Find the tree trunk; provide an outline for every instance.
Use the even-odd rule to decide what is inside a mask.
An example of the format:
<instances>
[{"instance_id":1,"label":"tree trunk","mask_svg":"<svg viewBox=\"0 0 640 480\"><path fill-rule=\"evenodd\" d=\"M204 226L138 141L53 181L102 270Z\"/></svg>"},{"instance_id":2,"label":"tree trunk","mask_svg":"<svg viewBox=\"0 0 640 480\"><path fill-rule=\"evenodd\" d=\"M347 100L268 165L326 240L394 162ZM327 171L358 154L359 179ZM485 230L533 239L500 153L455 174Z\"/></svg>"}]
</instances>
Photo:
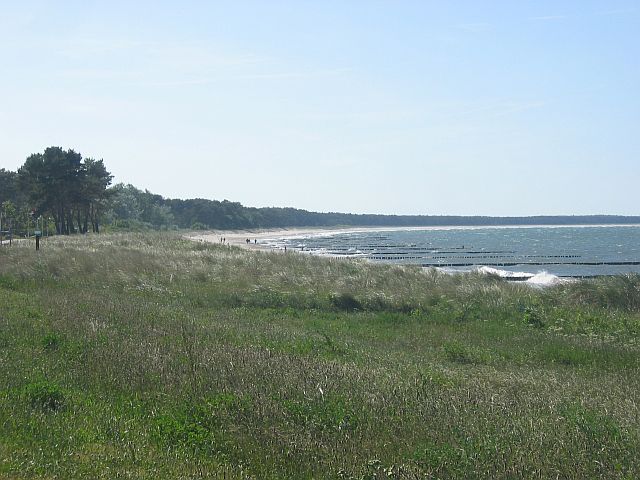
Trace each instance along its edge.
<instances>
[{"instance_id":1,"label":"tree trunk","mask_svg":"<svg viewBox=\"0 0 640 480\"><path fill-rule=\"evenodd\" d=\"M78 228L78 233L86 233L84 229L83 228L82 220L82 216L80 208L78 208L76 212L76 217Z\"/></svg>"},{"instance_id":2,"label":"tree trunk","mask_svg":"<svg viewBox=\"0 0 640 480\"><path fill-rule=\"evenodd\" d=\"M66 227L66 234L68 235L75 232L72 212L67 212Z\"/></svg>"}]
</instances>

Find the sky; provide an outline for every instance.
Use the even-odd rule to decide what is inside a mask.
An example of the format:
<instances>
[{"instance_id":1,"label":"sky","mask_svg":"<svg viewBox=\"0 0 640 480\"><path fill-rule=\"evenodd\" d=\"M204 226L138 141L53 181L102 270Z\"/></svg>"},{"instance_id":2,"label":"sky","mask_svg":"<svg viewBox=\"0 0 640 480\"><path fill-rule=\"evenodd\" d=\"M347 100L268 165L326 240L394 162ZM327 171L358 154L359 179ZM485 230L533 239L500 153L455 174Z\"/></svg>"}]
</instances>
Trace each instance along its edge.
<instances>
[{"instance_id":1,"label":"sky","mask_svg":"<svg viewBox=\"0 0 640 480\"><path fill-rule=\"evenodd\" d=\"M76 150L85 157L102 158L117 182L129 183L169 198L227 199L251 206L287 206L319 211L398 214L459 215L615 214L640 215L640 1L572 1L289 0L179 1L0 1L0 168L15 170L31 155L53 145Z\"/></svg>"}]
</instances>

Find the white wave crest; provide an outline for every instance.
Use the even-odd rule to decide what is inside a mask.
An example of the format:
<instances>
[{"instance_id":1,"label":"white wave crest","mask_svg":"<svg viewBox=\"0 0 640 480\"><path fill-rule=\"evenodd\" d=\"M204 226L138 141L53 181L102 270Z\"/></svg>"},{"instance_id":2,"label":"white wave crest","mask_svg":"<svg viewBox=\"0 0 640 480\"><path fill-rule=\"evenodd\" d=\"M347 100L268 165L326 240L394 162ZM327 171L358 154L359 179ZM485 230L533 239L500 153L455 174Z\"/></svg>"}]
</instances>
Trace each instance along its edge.
<instances>
[{"instance_id":1,"label":"white wave crest","mask_svg":"<svg viewBox=\"0 0 640 480\"><path fill-rule=\"evenodd\" d=\"M566 280L545 271L535 273L523 272L513 272L485 266L482 266L475 269L480 273L497 275L508 280L519 280L533 286L537 286L541 287L554 285L565 282Z\"/></svg>"},{"instance_id":2,"label":"white wave crest","mask_svg":"<svg viewBox=\"0 0 640 480\"><path fill-rule=\"evenodd\" d=\"M529 284L539 286L549 286L567 282L568 280L549 273L545 271L537 273L526 281Z\"/></svg>"}]
</instances>

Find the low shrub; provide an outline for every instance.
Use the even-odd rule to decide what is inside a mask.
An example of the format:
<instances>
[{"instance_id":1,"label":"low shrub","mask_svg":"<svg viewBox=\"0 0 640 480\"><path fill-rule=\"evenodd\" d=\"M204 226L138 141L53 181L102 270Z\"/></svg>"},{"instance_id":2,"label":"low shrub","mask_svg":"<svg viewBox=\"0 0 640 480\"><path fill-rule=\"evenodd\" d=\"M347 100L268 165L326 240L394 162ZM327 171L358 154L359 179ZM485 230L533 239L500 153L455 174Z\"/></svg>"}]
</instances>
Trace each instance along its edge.
<instances>
[{"instance_id":1,"label":"low shrub","mask_svg":"<svg viewBox=\"0 0 640 480\"><path fill-rule=\"evenodd\" d=\"M66 402L65 396L62 390L57 384L46 381L41 381L28 384L23 391L32 408L41 410L47 412L53 412L61 410L64 406Z\"/></svg>"},{"instance_id":2,"label":"low shrub","mask_svg":"<svg viewBox=\"0 0 640 480\"><path fill-rule=\"evenodd\" d=\"M59 347L63 340L61 336L55 333L48 333L43 337L42 341L42 345L45 350L55 350Z\"/></svg>"},{"instance_id":3,"label":"low shrub","mask_svg":"<svg viewBox=\"0 0 640 480\"><path fill-rule=\"evenodd\" d=\"M352 294L348 293L341 293L337 294L333 294L330 296L330 300L333 307L338 310L345 311L352 311L363 310L362 305L360 301L355 298Z\"/></svg>"}]
</instances>

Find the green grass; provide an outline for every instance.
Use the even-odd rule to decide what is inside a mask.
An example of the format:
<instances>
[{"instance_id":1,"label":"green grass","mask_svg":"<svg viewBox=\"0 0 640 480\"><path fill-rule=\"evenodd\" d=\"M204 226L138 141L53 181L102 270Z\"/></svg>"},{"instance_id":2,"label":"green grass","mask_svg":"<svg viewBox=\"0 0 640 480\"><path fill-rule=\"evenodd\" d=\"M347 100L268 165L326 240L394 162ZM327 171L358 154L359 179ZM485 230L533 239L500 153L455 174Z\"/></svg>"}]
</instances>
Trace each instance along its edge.
<instances>
[{"instance_id":1,"label":"green grass","mask_svg":"<svg viewBox=\"0 0 640 480\"><path fill-rule=\"evenodd\" d=\"M639 398L640 394L640 277L632 276L605 278L539 290L481 275L449 276L418 268L379 265L290 254L255 252L183 240L176 234L121 234L45 239L38 254L27 242L0 248L0 478L156 478L294 479L317 478L371 479L392 478L636 478L640 476Z\"/></svg>"}]
</instances>

